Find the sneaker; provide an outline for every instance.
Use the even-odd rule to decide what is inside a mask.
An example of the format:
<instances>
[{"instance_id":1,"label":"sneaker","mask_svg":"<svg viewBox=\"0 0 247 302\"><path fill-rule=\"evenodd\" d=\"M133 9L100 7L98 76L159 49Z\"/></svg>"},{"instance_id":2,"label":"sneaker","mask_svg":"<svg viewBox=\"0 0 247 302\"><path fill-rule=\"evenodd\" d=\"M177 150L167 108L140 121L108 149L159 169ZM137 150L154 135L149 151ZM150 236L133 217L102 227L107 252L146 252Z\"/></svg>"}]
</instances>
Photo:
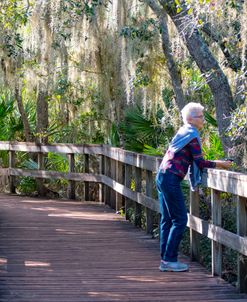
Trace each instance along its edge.
<instances>
[{"instance_id":1,"label":"sneaker","mask_svg":"<svg viewBox=\"0 0 247 302\"><path fill-rule=\"evenodd\" d=\"M170 272L179 272L188 271L188 265L180 262L179 261L175 262L171 262L161 261L160 263L159 270L163 272L167 271Z\"/></svg>"}]
</instances>

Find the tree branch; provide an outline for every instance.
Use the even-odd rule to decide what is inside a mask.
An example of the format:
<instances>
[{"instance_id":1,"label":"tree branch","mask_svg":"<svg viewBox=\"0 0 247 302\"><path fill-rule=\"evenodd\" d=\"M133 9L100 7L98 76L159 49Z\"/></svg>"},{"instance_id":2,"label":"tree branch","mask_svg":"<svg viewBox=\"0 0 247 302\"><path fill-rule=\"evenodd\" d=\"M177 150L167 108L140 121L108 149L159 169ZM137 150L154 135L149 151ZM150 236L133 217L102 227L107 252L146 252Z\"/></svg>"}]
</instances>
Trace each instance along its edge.
<instances>
[{"instance_id":1,"label":"tree branch","mask_svg":"<svg viewBox=\"0 0 247 302\"><path fill-rule=\"evenodd\" d=\"M238 57L233 57L227 47L226 42L218 33L216 33L210 29L212 28L209 23L205 23L202 27L202 31L208 35L212 40L218 44L224 55L228 63L228 66L233 70L236 72L240 70L241 70L242 64L241 59Z\"/></svg>"},{"instance_id":2,"label":"tree branch","mask_svg":"<svg viewBox=\"0 0 247 302\"><path fill-rule=\"evenodd\" d=\"M167 15L165 11L153 0L144 0L144 1L153 11L157 16L159 18L159 22L161 30L162 44L163 51L167 62L167 65L169 72L173 88L176 98L176 103L178 107L181 111L185 104L185 100L181 83L182 83L180 74L177 69L176 63L173 57L172 52L170 40L169 33L167 25Z\"/></svg>"}]
</instances>

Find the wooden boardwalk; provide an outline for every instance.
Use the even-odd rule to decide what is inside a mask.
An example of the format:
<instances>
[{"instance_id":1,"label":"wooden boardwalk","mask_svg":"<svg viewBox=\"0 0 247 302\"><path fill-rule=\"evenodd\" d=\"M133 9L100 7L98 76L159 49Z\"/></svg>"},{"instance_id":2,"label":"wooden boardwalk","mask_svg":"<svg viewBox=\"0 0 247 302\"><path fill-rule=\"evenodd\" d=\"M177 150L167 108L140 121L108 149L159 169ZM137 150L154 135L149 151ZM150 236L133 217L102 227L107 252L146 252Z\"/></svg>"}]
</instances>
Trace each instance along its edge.
<instances>
[{"instance_id":1,"label":"wooden boardwalk","mask_svg":"<svg viewBox=\"0 0 247 302\"><path fill-rule=\"evenodd\" d=\"M0 302L61 302L102 301L106 302L115 301L133 301L137 302L166 301L247 301L247 295L237 294L236 289L219 278L213 278L197 263L190 263L190 271L182 273L162 273L158 271L159 259L159 249L157 240L153 240L142 231L138 230L108 208L102 206L69 201L55 201L5 195L0 195ZM187 258L183 257L183 261L190 262Z\"/></svg>"}]
</instances>

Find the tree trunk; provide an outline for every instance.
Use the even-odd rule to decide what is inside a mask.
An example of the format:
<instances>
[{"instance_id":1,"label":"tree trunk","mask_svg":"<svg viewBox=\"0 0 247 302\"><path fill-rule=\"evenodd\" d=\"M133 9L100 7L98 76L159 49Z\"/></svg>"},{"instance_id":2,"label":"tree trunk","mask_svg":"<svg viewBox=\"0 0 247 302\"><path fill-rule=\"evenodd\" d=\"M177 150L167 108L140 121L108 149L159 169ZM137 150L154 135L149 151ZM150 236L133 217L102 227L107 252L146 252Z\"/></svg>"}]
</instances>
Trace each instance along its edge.
<instances>
[{"instance_id":1,"label":"tree trunk","mask_svg":"<svg viewBox=\"0 0 247 302\"><path fill-rule=\"evenodd\" d=\"M176 104L181 111L185 104L185 100L181 83L182 83L180 74L179 73L176 66L176 63L173 57L172 53L170 40L169 33L167 25L167 14L157 4L154 0L145 0L145 1L150 7L152 9L159 19L159 23L161 28L162 46L163 51L167 62L167 66L170 76L173 88L176 98Z\"/></svg>"},{"instance_id":2,"label":"tree trunk","mask_svg":"<svg viewBox=\"0 0 247 302\"><path fill-rule=\"evenodd\" d=\"M173 57L171 50L171 46L170 42L168 29L167 24L167 20L166 16L162 15L161 15L159 19L160 24L162 32L161 34L162 36L162 47L167 61L167 65L171 79L174 92L176 96L176 103L180 111L182 110L182 109L185 105L185 100L181 83L182 83L180 74L179 73L176 66L176 63Z\"/></svg>"},{"instance_id":3,"label":"tree trunk","mask_svg":"<svg viewBox=\"0 0 247 302\"><path fill-rule=\"evenodd\" d=\"M29 122L24 108L21 94L19 90L18 84L17 86L16 84L15 91L15 97L17 102L19 113L20 113L23 124L24 130L25 141L28 142L29 142L33 141L33 137L31 133Z\"/></svg>"},{"instance_id":4,"label":"tree trunk","mask_svg":"<svg viewBox=\"0 0 247 302\"><path fill-rule=\"evenodd\" d=\"M39 143L42 143L47 144L48 142L47 130L48 126L48 93L40 89L38 93L37 101L36 114L36 129L37 137L36 141Z\"/></svg>"},{"instance_id":5,"label":"tree trunk","mask_svg":"<svg viewBox=\"0 0 247 302\"><path fill-rule=\"evenodd\" d=\"M229 115L234 106L232 93L226 76L225 75L203 39L197 29L192 17L188 13L188 9L185 4L185 1L180 1L181 5L181 10L178 15L176 8L174 6L174 1L168 1L160 0L160 2L173 21L180 35L184 40L190 54L195 61L203 75L206 79L214 98L216 109L216 114L219 132L223 147L226 152L231 145L230 140L226 135L226 130L230 123Z\"/></svg>"}]
</instances>

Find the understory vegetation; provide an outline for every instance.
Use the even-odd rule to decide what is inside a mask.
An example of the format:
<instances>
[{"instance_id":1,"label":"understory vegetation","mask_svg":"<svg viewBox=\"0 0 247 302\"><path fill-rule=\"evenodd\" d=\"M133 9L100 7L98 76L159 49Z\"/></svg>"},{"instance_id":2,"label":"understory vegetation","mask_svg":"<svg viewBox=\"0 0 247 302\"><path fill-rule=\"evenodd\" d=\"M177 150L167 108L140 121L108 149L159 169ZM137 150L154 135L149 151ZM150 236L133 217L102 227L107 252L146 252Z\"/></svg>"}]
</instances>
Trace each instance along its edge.
<instances>
[{"instance_id":1,"label":"understory vegetation","mask_svg":"<svg viewBox=\"0 0 247 302\"><path fill-rule=\"evenodd\" d=\"M166 1L150 0L112 0L47 0L43 1L13 0L0 0L0 24L2 31L0 38L0 141L32 142L42 144L64 143L83 144L107 144L152 156L162 156L174 134L182 124L180 113L183 106L191 101L201 103L204 107L205 126L201 134L204 157L209 160L231 157L235 163L233 170L246 173L247 167L247 100L246 96L247 80L247 1L183 0ZM225 194L222 198L223 224L227 230L236 231L235 213L236 209L232 197ZM45 170L68 172L68 158L62 154L48 154L45 159ZM224 249L224 278L236 283L236 255L231 251ZM68 184L66 180L45 181L46 193L53 198L65 198ZM17 192L21 194L38 195L37 182L31 177L19 177L17 181ZM16 168L38 169L38 159L32 154L16 152ZM200 217L210 221L211 213L209 195L204 189L201 193ZM210 262L210 242L202 237L201 262L208 266ZM85 172L84 158L75 156L75 172ZM0 167L8 167L8 153L0 150ZM187 232L181 246L184 253L189 253L189 238ZM84 185L78 184L76 188L77 199L82 200ZM153 236L158 237L158 215L153 230ZM91 186L91 192L96 201L98 197L97 187ZM188 184L184 182L185 194L188 200ZM0 190L7 190L7 185L2 181ZM134 222L134 211L130 210L129 217ZM94 157L92 166L97 167L98 159ZM153 197L157 193L154 186ZM142 227L146 228L142 217Z\"/></svg>"}]
</instances>

